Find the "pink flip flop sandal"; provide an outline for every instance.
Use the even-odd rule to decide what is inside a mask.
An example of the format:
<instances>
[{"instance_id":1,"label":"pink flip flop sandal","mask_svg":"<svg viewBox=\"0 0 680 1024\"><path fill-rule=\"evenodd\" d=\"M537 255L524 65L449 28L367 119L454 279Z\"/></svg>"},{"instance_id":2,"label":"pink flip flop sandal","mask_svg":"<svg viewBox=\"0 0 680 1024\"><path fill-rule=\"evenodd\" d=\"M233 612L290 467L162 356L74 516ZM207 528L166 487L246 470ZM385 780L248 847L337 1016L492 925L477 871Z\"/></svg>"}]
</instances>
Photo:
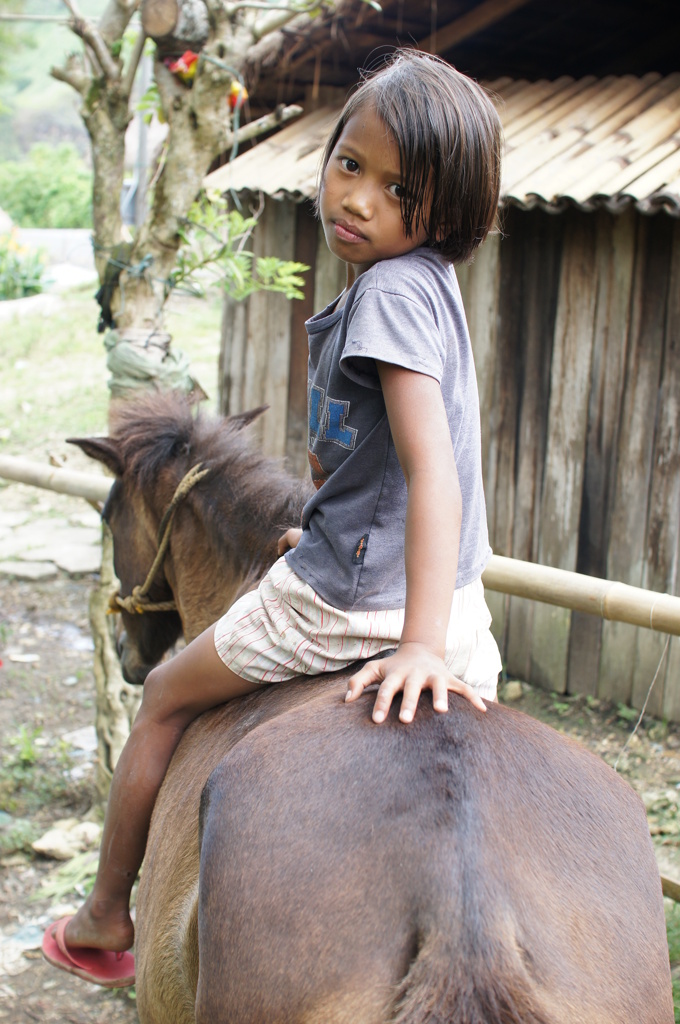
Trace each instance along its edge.
<instances>
[{"instance_id":1,"label":"pink flip flop sandal","mask_svg":"<svg viewBox=\"0 0 680 1024\"><path fill-rule=\"evenodd\" d=\"M68 948L65 941L65 927L72 917L64 917L46 929L43 937L42 950L44 958L54 966L83 979L108 988L117 988L131 986L135 981L135 963L133 954L126 952L120 953L92 948Z\"/></svg>"}]
</instances>

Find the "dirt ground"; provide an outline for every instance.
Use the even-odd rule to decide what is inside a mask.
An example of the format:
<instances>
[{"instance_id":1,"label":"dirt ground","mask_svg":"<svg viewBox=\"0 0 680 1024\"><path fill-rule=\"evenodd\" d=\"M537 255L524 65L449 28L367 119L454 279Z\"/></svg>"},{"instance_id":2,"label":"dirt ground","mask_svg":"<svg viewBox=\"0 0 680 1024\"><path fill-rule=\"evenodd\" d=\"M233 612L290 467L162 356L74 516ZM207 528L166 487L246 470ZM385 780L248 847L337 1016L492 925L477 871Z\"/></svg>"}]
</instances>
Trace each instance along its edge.
<instances>
[{"instance_id":1,"label":"dirt ground","mask_svg":"<svg viewBox=\"0 0 680 1024\"><path fill-rule=\"evenodd\" d=\"M81 854L77 861L62 862L33 853L29 844L44 834L56 821L71 818L101 820L95 798L92 738L94 715L93 647L88 624L88 602L94 576L72 577L61 571L57 576L39 581L26 581L0 575L0 838L0 1020L17 1024L63 1022L70 1024L134 1024L138 1019L134 1001L123 991L111 992L56 970L43 961L39 948L41 932L50 921L76 909L84 894L77 881L61 873L95 854ZM55 516L82 510L83 502L54 495ZM24 506L13 488L2 489L0 504L5 510ZM45 513L45 497L40 498L41 514Z\"/></svg>"},{"instance_id":2,"label":"dirt ground","mask_svg":"<svg viewBox=\"0 0 680 1024\"><path fill-rule=\"evenodd\" d=\"M57 861L32 853L30 843L58 819L94 817L93 754L74 745L73 732L93 726L92 648L87 617L88 598L93 582L92 576L71 577L62 572L52 579L31 583L0 575L0 865L0 1021L87 1024L132 1024L138 1020L134 1002L125 992L112 993L55 970L43 961L36 947L45 924L77 906L83 892L76 887L50 896L42 883L59 881ZM646 801L652 834L662 857L664 872L680 880L680 729L645 719L624 753L623 747L635 723L627 710L580 698L558 697L512 683L503 692L516 706L578 739L612 764L619 758L619 770Z\"/></svg>"}]
</instances>

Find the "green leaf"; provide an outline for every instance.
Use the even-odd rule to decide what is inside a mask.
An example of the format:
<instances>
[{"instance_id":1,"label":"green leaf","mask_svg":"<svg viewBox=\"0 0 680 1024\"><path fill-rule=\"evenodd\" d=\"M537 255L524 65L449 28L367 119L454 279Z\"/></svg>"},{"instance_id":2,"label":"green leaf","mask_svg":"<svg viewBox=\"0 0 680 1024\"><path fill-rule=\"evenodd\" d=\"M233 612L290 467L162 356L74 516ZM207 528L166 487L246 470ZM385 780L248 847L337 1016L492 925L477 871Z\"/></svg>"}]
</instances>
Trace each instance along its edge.
<instances>
[{"instance_id":1,"label":"green leaf","mask_svg":"<svg viewBox=\"0 0 680 1024\"><path fill-rule=\"evenodd\" d=\"M204 193L192 207L179 230L182 241L175 266L168 280L168 289L179 287L202 290L210 286L218 286L236 300L243 300L255 291L266 290L282 293L291 299L303 297L304 280L301 275L310 268L294 261L283 261L275 257L260 257L255 261L252 252L246 246L258 219L229 208L229 199L220 193Z\"/></svg>"},{"instance_id":2,"label":"green leaf","mask_svg":"<svg viewBox=\"0 0 680 1024\"><path fill-rule=\"evenodd\" d=\"M623 720L630 721L636 720L640 712L622 703L617 703L617 716Z\"/></svg>"}]
</instances>

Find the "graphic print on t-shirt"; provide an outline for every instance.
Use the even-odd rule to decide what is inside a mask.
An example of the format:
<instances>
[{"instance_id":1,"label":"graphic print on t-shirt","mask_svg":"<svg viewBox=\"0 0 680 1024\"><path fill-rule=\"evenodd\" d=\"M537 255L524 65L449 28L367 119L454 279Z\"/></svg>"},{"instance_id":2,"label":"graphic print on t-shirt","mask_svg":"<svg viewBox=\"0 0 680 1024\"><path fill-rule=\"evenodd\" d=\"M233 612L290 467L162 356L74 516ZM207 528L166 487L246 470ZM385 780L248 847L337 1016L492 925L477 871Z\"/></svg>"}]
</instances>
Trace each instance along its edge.
<instances>
[{"instance_id":1,"label":"graphic print on t-shirt","mask_svg":"<svg viewBox=\"0 0 680 1024\"><path fill-rule=\"evenodd\" d=\"M350 402L346 400L338 400L326 395L324 389L309 382L308 400L309 416L309 446L308 455L314 486L318 489L356 446L358 429L346 425L350 409ZM322 464L319 455L320 448L324 453L324 464ZM331 446L322 445L324 441L335 447L335 451Z\"/></svg>"}]
</instances>

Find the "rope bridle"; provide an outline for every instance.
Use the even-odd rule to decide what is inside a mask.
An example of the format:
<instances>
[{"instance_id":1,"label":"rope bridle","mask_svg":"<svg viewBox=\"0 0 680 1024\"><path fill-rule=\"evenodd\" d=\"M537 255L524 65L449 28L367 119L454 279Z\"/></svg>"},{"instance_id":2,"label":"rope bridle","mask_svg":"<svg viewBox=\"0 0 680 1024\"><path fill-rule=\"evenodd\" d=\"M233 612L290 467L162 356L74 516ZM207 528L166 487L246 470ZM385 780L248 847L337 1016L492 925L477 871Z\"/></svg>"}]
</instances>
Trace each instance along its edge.
<instances>
[{"instance_id":1,"label":"rope bridle","mask_svg":"<svg viewBox=\"0 0 680 1024\"><path fill-rule=\"evenodd\" d=\"M178 507L195 485L201 481L211 470L199 463L187 472L178 485L171 501L163 515L158 530L157 541L158 549L152 565L143 584L134 587L130 596L122 597L119 591L110 597L108 614L116 614L123 610L133 615L154 612L177 611L176 601L154 602L149 599L148 594L157 573L165 558L169 544L174 518Z\"/></svg>"}]
</instances>

